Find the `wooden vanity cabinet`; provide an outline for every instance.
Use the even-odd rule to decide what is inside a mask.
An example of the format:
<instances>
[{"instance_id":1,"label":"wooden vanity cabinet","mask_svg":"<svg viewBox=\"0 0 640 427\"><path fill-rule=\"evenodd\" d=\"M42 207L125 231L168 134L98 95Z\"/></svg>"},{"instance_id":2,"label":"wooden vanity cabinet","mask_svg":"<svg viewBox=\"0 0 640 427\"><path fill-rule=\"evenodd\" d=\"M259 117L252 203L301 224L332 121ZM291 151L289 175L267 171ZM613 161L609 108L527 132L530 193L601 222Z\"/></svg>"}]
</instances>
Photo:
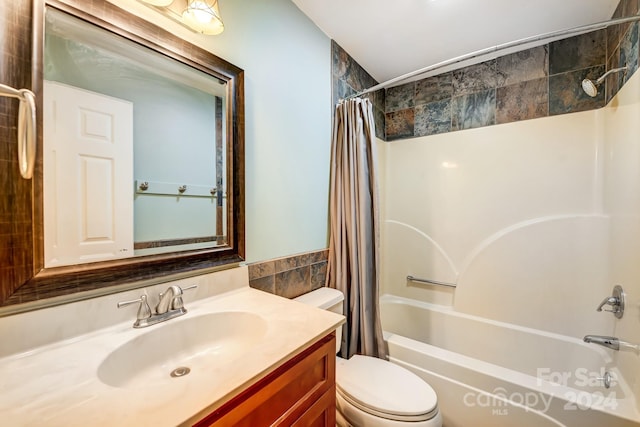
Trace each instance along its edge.
<instances>
[{"instance_id":1,"label":"wooden vanity cabinet","mask_svg":"<svg viewBox=\"0 0 640 427\"><path fill-rule=\"evenodd\" d=\"M335 361L336 345L335 332L321 339L297 355L285 362L255 384L246 389L194 425L198 427L213 426L219 427L224 426L254 427L267 426L314 426L335 427Z\"/></svg>"}]
</instances>

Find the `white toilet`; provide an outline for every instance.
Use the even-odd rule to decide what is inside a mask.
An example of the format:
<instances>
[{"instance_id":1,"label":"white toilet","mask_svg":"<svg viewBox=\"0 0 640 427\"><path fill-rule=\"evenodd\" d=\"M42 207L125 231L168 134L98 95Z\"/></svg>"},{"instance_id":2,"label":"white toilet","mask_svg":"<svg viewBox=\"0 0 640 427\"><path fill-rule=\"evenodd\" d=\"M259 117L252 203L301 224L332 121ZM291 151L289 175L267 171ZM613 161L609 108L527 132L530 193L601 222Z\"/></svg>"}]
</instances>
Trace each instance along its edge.
<instances>
[{"instance_id":1,"label":"white toilet","mask_svg":"<svg viewBox=\"0 0 640 427\"><path fill-rule=\"evenodd\" d=\"M429 384L413 373L402 367L385 360L367 356L356 355L347 360L336 357L337 426L375 427L442 427L442 418L438 410L436 394ZM324 287L294 299L297 301L341 314L343 314L343 294L338 290ZM341 343L341 327L336 330L338 351Z\"/></svg>"}]
</instances>

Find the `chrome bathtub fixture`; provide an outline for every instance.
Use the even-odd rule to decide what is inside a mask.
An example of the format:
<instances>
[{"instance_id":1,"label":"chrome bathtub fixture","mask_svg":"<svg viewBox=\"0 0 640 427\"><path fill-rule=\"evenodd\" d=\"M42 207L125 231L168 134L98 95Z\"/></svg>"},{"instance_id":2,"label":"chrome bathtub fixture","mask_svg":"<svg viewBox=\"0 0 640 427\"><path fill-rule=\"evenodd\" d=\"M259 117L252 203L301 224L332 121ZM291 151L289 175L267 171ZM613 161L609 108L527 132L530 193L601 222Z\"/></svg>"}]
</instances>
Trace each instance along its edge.
<instances>
[{"instance_id":1,"label":"chrome bathtub fixture","mask_svg":"<svg viewBox=\"0 0 640 427\"><path fill-rule=\"evenodd\" d=\"M584 79L582 82L582 87L584 91L588 96L592 97L596 97L598 93L597 85L598 87L608 75L619 72L624 71L626 74L627 68L628 70L627 66L618 68L612 69L607 72L600 77L595 82L589 79Z\"/></svg>"},{"instance_id":2,"label":"chrome bathtub fixture","mask_svg":"<svg viewBox=\"0 0 640 427\"><path fill-rule=\"evenodd\" d=\"M159 294L159 301L153 313L148 304L146 295L143 295L139 298L134 300L118 302L117 307L119 308L140 302L136 320L133 325L134 328L143 328L183 315L187 312L182 299L183 291L197 288L197 284L184 288L175 285L171 285L166 291Z\"/></svg>"},{"instance_id":3,"label":"chrome bathtub fixture","mask_svg":"<svg viewBox=\"0 0 640 427\"><path fill-rule=\"evenodd\" d=\"M415 277L409 274L406 278L408 282L409 281L420 283L423 283L435 285L454 288L458 286L454 283L451 283L439 281L428 279L423 279Z\"/></svg>"},{"instance_id":4,"label":"chrome bathtub fixture","mask_svg":"<svg viewBox=\"0 0 640 427\"><path fill-rule=\"evenodd\" d=\"M640 345L627 342L615 337L607 336L591 335L587 335L582 339L587 343L592 343L600 345L617 351L621 350L635 352L636 354L640 354Z\"/></svg>"},{"instance_id":5,"label":"chrome bathtub fixture","mask_svg":"<svg viewBox=\"0 0 640 427\"><path fill-rule=\"evenodd\" d=\"M591 343L596 344L618 351L620 348L620 342L618 338L609 336L590 335L586 335L583 339L585 343Z\"/></svg>"},{"instance_id":6,"label":"chrome bathtub fixture","mask_svg":"<svg viewBox=\"0 0 640 427\"><path fill-rule=\"evenodd\" d=\"M602 377L596 379L602 381L605 388L608 389L611 387L612 380L614 379L610 372L606 371Z\"/></svg>"},{"instance_id":7,"label":"chrome bathtub fixture","mask_svg":"<svg viewBox=\"0 0 640 427\"><path fill-rule=\"evenodd\" d=\"M613 289L611 296L605 298L600 304L597 308L597 312L605 311L613 313L615 317L619 319L623 317L624 310L625 306L625 293L620 285L616 285ZM602 308L606 305L611 306L611 309L606 309Z\"/></svg>"}]
</instances>

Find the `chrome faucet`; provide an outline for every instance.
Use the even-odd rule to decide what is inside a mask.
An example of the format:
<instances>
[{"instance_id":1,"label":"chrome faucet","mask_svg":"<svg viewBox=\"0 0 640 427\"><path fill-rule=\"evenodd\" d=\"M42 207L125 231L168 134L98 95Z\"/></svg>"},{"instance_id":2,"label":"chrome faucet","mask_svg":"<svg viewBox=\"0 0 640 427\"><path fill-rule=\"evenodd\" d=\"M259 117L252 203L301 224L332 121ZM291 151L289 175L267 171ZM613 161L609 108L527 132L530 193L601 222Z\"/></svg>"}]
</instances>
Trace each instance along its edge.
<instances>
[{"instance_id":1,"label":"chrome faucet","mask_svg":"<svg viewBox=\"0 0 640 427\"><path fill-rule=\"evenodd\" d=\"M163 314L171 310L183 308L182 299L183 290L177 285L171 285L166 291L159 294L159 301L156 307L156 314ZM180 301L180 304L176 304L177 301Z\"/></svg>"},{"instance_id":2,"label":"chrome faucet","mask_svg":"<svg viewBox=\"0 0 640 427\"><path fill-rule=\"evenodd\" d=\"M591 335L587 335L582 339L587 343L592 343L600 345L617 351L621 350L635 352L636 354L640 354L640 345L624 341L616 337L607 336Z\"/></svg>"},{"instance_id":3,"label":"chrome faucet","mask_svg":"<svg viewBox=\"0 0 640 427\"><path fill-rule=\"evenodd\" d=\"M182 299L183 291L197 288L197 284L184 288L175 285L171 285L166 291L159 294L159 301L153 314L147 302L147 296L143 294L140 298L133 300L120 302L116 305L119 308L140 302L136 320L133 325L134 328L143 328L183 315L187 312Z\"/></svg>"},{"instance_id":4,"label":"chrome faucet","mask_svg":"<svg viewBox=\"0 0 640 427\"><path fill-rule=\"evenodd\" d=\"M618 351L620 348L620 342L618 338L609 336L587 335L582 339L587 343L592 343L596 344Z\"/></svg>"}]
</instances>

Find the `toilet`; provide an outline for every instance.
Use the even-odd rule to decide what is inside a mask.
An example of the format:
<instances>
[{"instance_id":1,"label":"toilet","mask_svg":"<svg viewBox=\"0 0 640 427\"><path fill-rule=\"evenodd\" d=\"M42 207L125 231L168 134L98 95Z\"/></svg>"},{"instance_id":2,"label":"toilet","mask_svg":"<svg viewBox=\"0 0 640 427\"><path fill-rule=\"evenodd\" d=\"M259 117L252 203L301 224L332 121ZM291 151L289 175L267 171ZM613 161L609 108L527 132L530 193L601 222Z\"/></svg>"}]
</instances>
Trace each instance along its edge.
<instances>
[{"instance_id":1,"label":"toilet","mask_svg":"<svg viewBox=\"0 0 640 427\"><path fill-rule=\"evenodd\" d=\"M410 371L391 362L370 356L355 355L347 360L337 357L336 362L336 410L337 426L345 427L442 427L442 418L438 409L436 393L429 384ZM299 302L341 314L343 314L343 294L338 290L324 287L294 299ZM340 348L342 328L337 328L336 333L338 352Z\"/></svg>"}]
</instances>

